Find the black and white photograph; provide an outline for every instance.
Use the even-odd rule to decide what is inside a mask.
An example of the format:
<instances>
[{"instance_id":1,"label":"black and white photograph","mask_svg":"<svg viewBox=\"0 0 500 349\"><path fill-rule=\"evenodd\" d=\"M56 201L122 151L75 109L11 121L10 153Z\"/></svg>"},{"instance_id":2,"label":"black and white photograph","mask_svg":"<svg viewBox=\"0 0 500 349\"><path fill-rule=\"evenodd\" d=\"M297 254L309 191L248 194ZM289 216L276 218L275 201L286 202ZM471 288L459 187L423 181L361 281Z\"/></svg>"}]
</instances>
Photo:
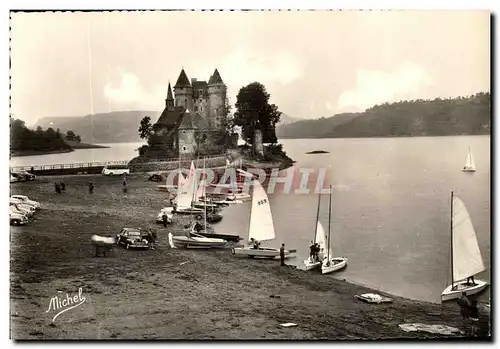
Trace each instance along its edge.
<instances>
[{"instance_id":1,"label":"black and white photograph","mask_svg":"<svg viewBox=\"0 0 500 349\"><path fill-rule=\"evenodd\" d=\"M35 10L9 9L9 175L9 316L11 341L94 340L184 341L233 340L351 341L412 340L492 341L492 128L492 12L488 10L269 10L210 9L200 10Z\"/></svg>"}]
</instances>

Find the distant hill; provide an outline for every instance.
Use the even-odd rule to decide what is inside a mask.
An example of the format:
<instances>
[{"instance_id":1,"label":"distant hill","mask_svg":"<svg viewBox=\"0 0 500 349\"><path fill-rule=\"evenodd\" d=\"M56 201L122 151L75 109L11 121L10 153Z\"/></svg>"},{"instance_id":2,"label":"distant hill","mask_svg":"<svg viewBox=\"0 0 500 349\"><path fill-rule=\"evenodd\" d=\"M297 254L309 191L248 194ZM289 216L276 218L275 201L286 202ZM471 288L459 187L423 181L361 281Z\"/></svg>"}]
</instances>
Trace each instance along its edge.
<instances>
[{"instance_id":1,"label":"distant hill","mask_svg":"<svg viewBox=\"0 0 500 349\"><path fill-rule=\"evenodd\" d=\"M40 126L44 128L52 127L54 129L58 128L64 133L71 130L80 135L82 142L93 143L108 143L131 142L140 142L138 131L140 120L145 116L150 116L155 123L161 113L157 111L118 111L114 112L94 114L93 117L89 115L80 117L44 117L38 120L34 127Z\"/></svg>"},{"instance_id":2,"label":"distant hill","mask_svg":"<svg viewBox=\"0 0 500 349\"><path fill-rule=\"evenodd\" d=\"M305 120L286 125L278 125L276 135L280 138L332 138L422 136L473 135L490 134L491 104L489 93L479 93L473 96L444 99L405 101L394 103L387 103L375 106L361 113L339 114L332 117L312 120Z\"/></svg>"},{"instance_id":3,"label":"distant hill","mask_svg":"<svg viewBox=\"0 0 500 349\"><path fill-rule=\"evenodd\" d=\"M338 114L332 117L324 118L324 117L317 119L302 120L286 124L279 124L276 128L276 133L278 138L328 138L328 134L337 126L349 121L361 114L362 113L346 113L342 114Z\"/></svg>"},{"instance_id":4,"label":"distant hill","mask_svg":"<svg viewBox=\"0 0 500 349\"><path fill-rule=\"evenodd\" d=\"M291 117L288 115L284 113L282 113L280 117L280 123L279 121L278 125L283 125L292 123L302 120L300 119Z\"/></svg>"}]
</instances>

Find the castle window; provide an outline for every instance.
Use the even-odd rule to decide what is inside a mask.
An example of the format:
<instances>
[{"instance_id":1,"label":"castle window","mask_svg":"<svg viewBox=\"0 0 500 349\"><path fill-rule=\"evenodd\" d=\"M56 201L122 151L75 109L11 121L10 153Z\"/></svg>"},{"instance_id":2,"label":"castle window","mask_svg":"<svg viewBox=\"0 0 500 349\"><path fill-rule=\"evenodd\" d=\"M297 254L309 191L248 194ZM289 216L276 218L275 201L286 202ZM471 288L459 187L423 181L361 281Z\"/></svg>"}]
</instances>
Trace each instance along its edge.
<instances>
[{"instance_id":1,"label":"castle window","mask_svg":"<svg viewBox=\"0 0 500 349\"><path fill-rule=\"evenodd\" d=\"M184 134L187 132L184 130L181 132Z\"/></svg>"},{"instance_id":2,"label":"castle window","mask_svg":"<svg viewBox=\"0 0 500 349\"><path fill-rule=\"evenodd\" d=\"M186 146L183 146L182 149L184 151L188 150L187 149Z\"/></svg>"},{"instance_id":3,"label":"castle window","mask_svg":"<svg viewBox=\"0 0 500 349\"><path fill-rule=\"evenodd\" d=\"M198 111L198 106L195 106L194 109L194 111Z\"/></svg>"}]
</instances>

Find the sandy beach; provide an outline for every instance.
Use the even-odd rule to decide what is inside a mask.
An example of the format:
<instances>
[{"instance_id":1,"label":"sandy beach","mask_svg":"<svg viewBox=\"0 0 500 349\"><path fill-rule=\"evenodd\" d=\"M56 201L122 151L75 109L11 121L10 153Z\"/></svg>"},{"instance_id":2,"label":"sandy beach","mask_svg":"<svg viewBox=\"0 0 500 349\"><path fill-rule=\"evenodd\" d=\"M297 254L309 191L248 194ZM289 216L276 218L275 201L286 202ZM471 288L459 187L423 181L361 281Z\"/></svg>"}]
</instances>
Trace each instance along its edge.
<instances>
[{"instance_id":1,"label":"sandy beach","mask_svg":"<svg viewBox=\"0 0 500 349\"><path fill-rule=\"evenodd\" d=\"M404 332L398 325L408 323L441 324L462 329L463 324L458 305L453 301L440 305L392 296L393 304L365 304L353 297L358 294L377 291L315 272L306 272L290 266L281 267L279 261L257 260L234 257L229 250L192 250L170 249L167 234L177 228L175 224L166 228L155 224L156 213L164 206L165 193L158 191L155 182L148 182L145 174L134 174L128 177L128 194L123 197L121 178L96 175L53 177L39 177L38 181L11 184L11 194L24 194L41 203L42 208L26 226L11 228L11 338L16 339L263 339L361 339L442 338L446 336L420 332ZM156 250L132 251L117 245L107 257L97 257L89 239L93 234L114 236L124 227L154 228L158 233L158 244ZM79 295L86 300L77 307L61 314L51 323L57 311L48 308L52 298ZM479 322L481 339L490 340L489 315L482 311ZM54 190L54 181L65 181L67 191L59 196ZM92 195L88 193L87 182L92 181L95 187ZM294 322L296 327L284 328L279 324Z\"/></svg>"}]
</instances>

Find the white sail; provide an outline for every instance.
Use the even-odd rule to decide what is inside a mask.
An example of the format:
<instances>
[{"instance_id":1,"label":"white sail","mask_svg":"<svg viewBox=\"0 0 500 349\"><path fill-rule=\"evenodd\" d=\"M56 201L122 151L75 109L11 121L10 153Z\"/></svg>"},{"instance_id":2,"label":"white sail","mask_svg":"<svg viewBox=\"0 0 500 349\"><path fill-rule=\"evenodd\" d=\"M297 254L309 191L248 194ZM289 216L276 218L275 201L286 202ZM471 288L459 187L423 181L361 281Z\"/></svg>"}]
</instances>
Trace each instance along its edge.
<instances>
[{"instance_id":1,"label":"white sail","mask_svg":"<svg viewBox=\"0 0 500 349\"><path fill-rule=\"evenodd\" d=\"M253 180L253 185L252 204L250 221L249 232L249 240L252 238L258 241L272 240L275 239L275 232L271 210L267 194L261 184L257 180Z\"/></svg>"},{"instance_id":2,"label":"white sail","mask_svg":"<svg viewBox=\"0 0 500 349\"><path fill-rule=\"evenodd\" d=\"M177 207L178 209L191 207L191 205L193 198L194 191L196 187L196 171L194 165L192 161L190 170L188 175L182 186L178 189L179 193L177 197Z\"/></svg>"},{"instance_id":3,"label":"white sail","mask_svg":"<svg viewBox=\"0 0 500 349\"><path fill-rule=\"evenodd\" d=\"M484 270L485 268L479 248L476 235L468 212L463 202L458 197L454 196L453 201L452 231L453 257L453 281L458 281L463 280Z\"/></svg>"},{"instance_id":4,"label":"white sail","mask_svg":"<svg viewBox=\"0 0 500 349\"><path fill-rule=\"evenodd\" d=\"M326 255L327 251L326 247L326 234L322 225L318 220L317 224L317 228L316 233L315 242L319 244L320 248L320 253Z\"/></svg>"},{"instance_id":5,"label":"white sail","mask_svg":"<svg viewBox=\"0 0 500 349\"><path fill-rule=\"evenodd\" d=\"M465 168L474 169L475 169L475 165L472 153L469 147L469 152L466 161Z\"/></svg>"}]
</instances>

